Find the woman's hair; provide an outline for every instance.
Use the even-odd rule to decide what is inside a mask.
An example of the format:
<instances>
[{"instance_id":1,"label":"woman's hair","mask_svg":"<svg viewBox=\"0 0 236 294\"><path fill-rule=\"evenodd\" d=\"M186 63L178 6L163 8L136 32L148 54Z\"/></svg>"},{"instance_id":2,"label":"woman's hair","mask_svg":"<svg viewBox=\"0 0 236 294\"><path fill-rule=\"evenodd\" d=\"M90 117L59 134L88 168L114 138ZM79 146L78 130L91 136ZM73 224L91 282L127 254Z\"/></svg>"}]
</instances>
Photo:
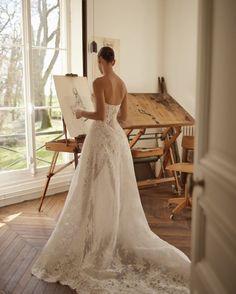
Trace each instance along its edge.
<instances>
[{"instance_id":1,"label":"woman's hair","mask_svg":"<svg viewBox=\"0 0 236 294\"><path fill-rule=\"evenodd\" d=\"M114 50L110 47L106 46L104 47L103 47L99 50L98 55L98 57L101 57L109 63L113 62L115 58Z\"/></svg>"}]
</instances>

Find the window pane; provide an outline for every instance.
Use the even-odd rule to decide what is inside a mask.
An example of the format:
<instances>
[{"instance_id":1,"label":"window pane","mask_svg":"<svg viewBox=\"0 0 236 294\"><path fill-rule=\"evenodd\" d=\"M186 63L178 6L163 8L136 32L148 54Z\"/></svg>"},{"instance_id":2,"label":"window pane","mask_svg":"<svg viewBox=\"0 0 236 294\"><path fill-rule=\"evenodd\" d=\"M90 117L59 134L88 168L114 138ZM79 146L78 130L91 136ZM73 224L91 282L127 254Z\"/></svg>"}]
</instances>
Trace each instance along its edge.
<instances>
[{"instance_id":1,"label":"window pane","mask_svg":"<svg viewBox=\"0 0 236 294\"><path fill-rule=\"evenodd\" d=\"M37 167L41 167L50 164L52 159L53 153L52 151L47 151L44 146L46 142L63 138L63 126L61 118L61 113L60 108L54 108L52 109L35 109L36 113L38 113L38 117L39 119L35 122L36 130L36 149ZM43 120L45 120L45 116L48 118L46 119L50 121L50 127L49 125L47 129L42 129L41 127L43 124ZM57 163L61 163L65 161L65 154L60 153L59 157L58 158Z\"/></svg>"},{"instance_id":2,"label":"window pane","mask_svg":"<svg viewBox=\"0 0 236 294\"><path fill-rule=\"evenodd\" d=\"M4 55L0 55L0 70L1 74L0 91L0 106L9 107L21 107L24 105L23 92L23 67L22 48L14 46L10 48L4 47L0 47Z\"/></svg>"},{"instance_id":3,"label":"window pane","mask_svg":"<svg viewBox=\"0 0 236 294\"><path fill-rule=\"evenodd\" d=\"M27 167L26 154L26 150L25 127L25 115L23 111L14 109L16 110L6 111L1 110L0 113L0 171L4 171L11 170L26 168Z\"/></svg>"},{"instance_id":4,"label":"window pane","mask_svg":"<svg viewBox=\"0 0 236 294\"><path fill-rule=\"evenodd\" d=\"M45 150L44 145L47 142L59 138L62 134L61 112L56 94L52 74L65 74L67 66L66 37L66 20L65 16L67 4L67 0L29 0L30 4L31 21L32 27L24 28L32 31L32 77L23 75L29 73L24 69L24 65L28 62L29 54L31 51L24 47L28 40L27 35L22 34L23 21L22 6L23 0L0 0L0 171L6 171L27 168L27 165L30 161L28 151L26 137L29 143L35 140L36 144L36 157L37 167L48 165L51 161L53 153ZM26 117L30 119L31 111L31 107L26 107L25 103L25 99L32 99L32 107L35 108L35 127L36 137L32 139L32 134L27 132L25 125ZM32 97L24 97L24 82L26 80L25 90L33 89ZM68 160L66 153L61 153L58 159L58 164ZM27 17L24 22L25 27L28 23Z\"/></svg>"},{"instance_id":5,"label":"window pane","mask_svg":"<svg viewBox=\"0 0 236 294\"><path fill-rule=\"evenodd\" d=\"M45 135L37 136L36 139L37 146L36 157L36 163L38 168L41 167L47 166L51 164L51 162L54 152L52 151L47 151L44 146L45 143L50 141L58 139L58 137L61 135L59 134L47 134L49 135ZM65 153L59 153L58 159L57 160L57 164L61 164L65 162L66 161L66 157Z\"/></svg>"},{"instance_id":6,"label":"window pane","mask_svg":"<svg viewBox=\"0 0 236 294\"><path fill-rule=\"evenodd\" d=\"M0 43L2 48L16 45L21 45L22 43L22 36L21 29L22 21L22 17L21 13L22 9L21 5L22 1L20 0L1 0L0 3Z\"/></svg>"},{"instance_id":7,"label":"window pane","mask_svg":"<svg viewBox=\"0 0 236 294\"><path fill-rule=\"evenodd\" d=\"M36 133L43 132L52 132L57 131L55 132L62 131L62 129L63 129L61 117L61 112L60 108L44 109L38 109L36 106L35 111L35 129Z\"/></svg>"},{"instance_id":8,"label":"window pane","mask_svg":"<svg viewBox=\"0 0 236 294\"><path fill-rule=\"evenodd\" d=\"M25 124L25 114L24 109L16 109L24 106L23 93L23 69L22 46L22 33L21 29L22 23L22 13L21 0L14 0L10 1L6 0L0 0L0 71L1 75L0 80L0 171L4 171L20 169L27 167L26 153ZM13 109L3 110L3 107L13 107Z\"/></svg>"},{"instance_id":9,"label":"window pane","mask_svg":"<svg viewBox=\"0 0 236 294\"><path fill-rule=\"evenodd\" d=\"M22 19L21 14L21 1L19 0L7 1L9 0L1 0L0 3L0 71L1 75L0 90L0 106L23 106L22 89L22 78L23 74L22 47L20 46L22 42L21 23Z\"/></svg>"},{"instance_id":10,"label":"window pane","mask_svg":"<svg viewBox=\"0 0 236 294\"><path fill-rule=\"evenodd\" d=\"M43 0L45 1L37 0L31 0L31 20L33 32L32 37L32 46L43 47L56 48L60 48L64 47L61 40L61 24L62 22L60 18L60 0Z\"/></svg>"},{"instance_id":11,"label":"window pane","mask_svg":"<svg viewBox=\"0 0 236 294\"><path fill-rule=\"evenodd\" d=\"M35 105L38 106L59 106L58 100L56 96L56 93L52 76L54 74L60 75L66 73L65 66L66 55L66 51L51 50L37 49L33 49L33 86Z\"/></svg>"}]
</instances>

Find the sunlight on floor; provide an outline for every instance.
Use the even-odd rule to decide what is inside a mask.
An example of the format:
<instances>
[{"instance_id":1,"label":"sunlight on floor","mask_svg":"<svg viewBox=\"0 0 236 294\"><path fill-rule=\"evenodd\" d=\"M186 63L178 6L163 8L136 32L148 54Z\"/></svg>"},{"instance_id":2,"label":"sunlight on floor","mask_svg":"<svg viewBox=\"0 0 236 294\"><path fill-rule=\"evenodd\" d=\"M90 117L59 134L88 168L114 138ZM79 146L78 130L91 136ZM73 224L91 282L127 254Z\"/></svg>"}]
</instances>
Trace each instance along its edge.
<instances>
[{"instance_id":1,"label":"sunlight on floor","mask_svg":"<svg viewBox=\"0 0 236 294\"><path fill-rule=\"evenodd\" d=\"M6 225L5 224L5 223L0 222L0 228Z\"/></svg>"},{"instance_id":2,"label":"sunlight on floor","mask_svg":"<svg viewBox=\"0 0 236 294\"><path fill-rule=\"evenodd\" d=\"M4 220L1 221L5 222L9 222L13 220L22 214L22 212L18 212L20 213L13 214L8 216L2 219Z\"/></svg>"}]
</instances>

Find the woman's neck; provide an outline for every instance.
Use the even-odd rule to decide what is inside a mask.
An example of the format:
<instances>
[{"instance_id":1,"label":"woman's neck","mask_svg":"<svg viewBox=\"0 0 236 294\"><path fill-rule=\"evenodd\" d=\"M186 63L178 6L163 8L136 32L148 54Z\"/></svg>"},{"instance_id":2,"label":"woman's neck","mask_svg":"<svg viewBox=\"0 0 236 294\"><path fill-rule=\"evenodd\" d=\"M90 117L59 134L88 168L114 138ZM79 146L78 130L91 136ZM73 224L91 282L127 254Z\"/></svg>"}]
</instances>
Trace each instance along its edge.
<instances>
[{"instance_id":1,"label":"woman's neck","mask_svg":"<svg viewBox=\"0 0 236 294\"><path fill-rule=\"evenodd\" d=\"M114 72L112 66L106 66L108 67L104 67L103 70L104 71L103 75L105 76L109 76L114 74Z\"/></svg>"}]
</instances>

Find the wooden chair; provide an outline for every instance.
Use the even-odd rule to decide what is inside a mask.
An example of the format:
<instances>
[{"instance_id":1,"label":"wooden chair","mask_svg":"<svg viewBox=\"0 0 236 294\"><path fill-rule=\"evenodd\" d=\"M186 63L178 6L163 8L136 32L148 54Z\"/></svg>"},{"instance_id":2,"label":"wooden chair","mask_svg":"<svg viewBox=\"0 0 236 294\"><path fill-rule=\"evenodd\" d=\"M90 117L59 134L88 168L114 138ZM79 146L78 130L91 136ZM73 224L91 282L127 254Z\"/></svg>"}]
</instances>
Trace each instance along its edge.
<instances>
[{"instance_id":1,"label":"wooden chair","mask_svg":"<svg viewBox=\"0 0 236 294\"><path fill-rule=\"evenodd\" d=\"M135 162L142 162L148 160L146 159L150 159L147 161L156 161L160 158L159 157L163 155L163 148L159 147L155 147L157 148L135 148L131 149L132 155L134 159Z\"/></svg>"},{"instance_id":2,"label":"wooden chair","mask_svg":"<svg viewBox=\"0 0 236 294\"><path fill-rule=\"evenodd\" d=\"M174 172L180 172L182 176L182 180L184 181L184 197L177 197L169 199L168 202L169 205L175 204L177 205L172 211L169 219L173 219L176 213L180 212L182 210L186 207L191 207L192 203L190 196L187 189L186 176L188 174L193 174L193 160L194 140L194 136L183 136L182 141L182 162L169 165L166 169L171 171Z\"/></svg>"},{"instance_id":3,"label":"wooden chair","mask_svg":"<svg viewBox=\"0 0 236 294\"><path fill-rule=\"evenodd\" d=\"M179 193L180 189L176 171L173 174L173 176L167 177L164 172L167 162L174 163L175 159L173 154L172 145L179 134L176 132L172 132L172 128L166 128L165 130L161 129L154 133L149 134L145 134L146 129L140 129L129 142L132 154L137 182L139 189L150 187L163 183L170 182L175 182L176 189ZM145 140L155 139L157 146L153 147L149 148L141 147L133 147L144 134L146 135ZM160 159L160 169L158 177L150 163L154 163L158 161ZM126 129L125 132L129 140L130 133L132 133L133 129ZM158 146L158 140L164 141L163 147ZM156 136L153 139L153 134Z\"/></svg>"},{"instance_id":4,"label":"wooden chair","mask_svg":"<svg viewBox=\"0 0 236 294\"><path fill-rule=\"evenodd\" d=\"M144 164L145 164L145 166L150 163L158 161L163 154L163 152L164 152L162 147L156 147L152 148L132 148L131 151L134 163L134 165L139 164L137 165ZM141 180L137 180L138 187L140 188L144 188L150 186L152 186L158 184L160 180L155 178L147 178L149 179ZM149 175L150 173L151 168L149 165Z\"/></svg>"}]
</instances>

